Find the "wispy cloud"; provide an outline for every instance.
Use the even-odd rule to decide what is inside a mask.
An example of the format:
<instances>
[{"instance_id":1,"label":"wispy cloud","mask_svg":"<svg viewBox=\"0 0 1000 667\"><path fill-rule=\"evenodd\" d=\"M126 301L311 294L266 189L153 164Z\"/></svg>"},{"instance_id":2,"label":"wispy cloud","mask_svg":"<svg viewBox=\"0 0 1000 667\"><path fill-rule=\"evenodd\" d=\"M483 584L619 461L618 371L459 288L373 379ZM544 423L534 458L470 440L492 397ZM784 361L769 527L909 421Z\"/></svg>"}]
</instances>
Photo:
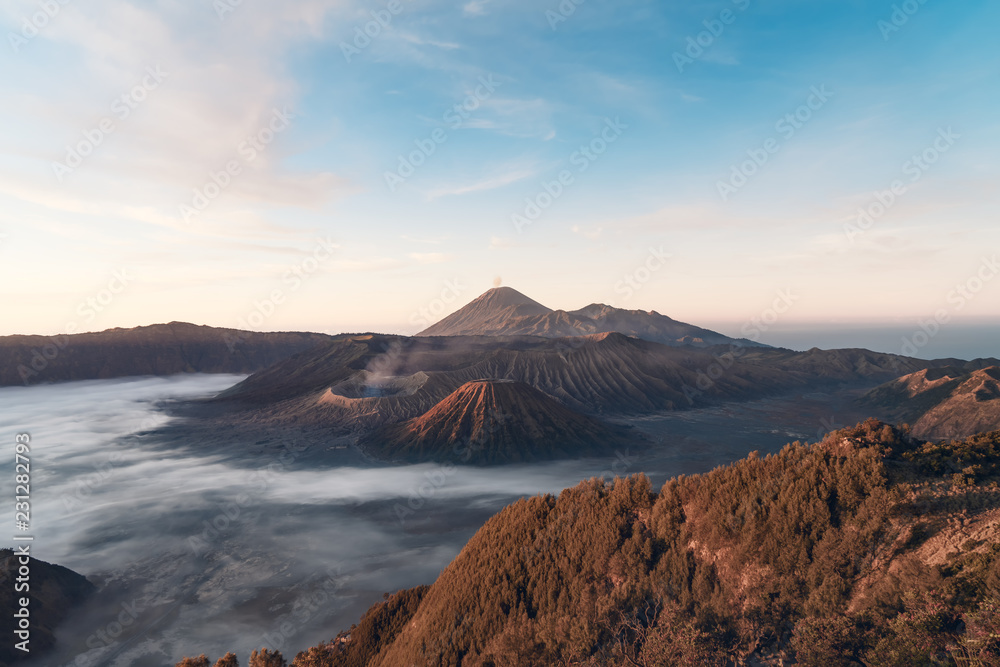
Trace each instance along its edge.
<instances>
[{"instance_id":1,"label":"wispy cloud","mask_svg":"<svg viewBox=\"0 0 1000 667\"><path fill-rule=\"evenodd\" d=\"M330 272L337 273L372 272L383 271L398 268L402 268L405 264L401 260L392 258L382 257L336 260L329 262Z\"/></svg>"},{"instance_id":2,"label":"wispy cloud","mask_svg":"<svg viewBox=\"0 0 1000 667\"><path fill-rule=\"evenodd\" d=\"M536 175L536 169L522 168L495 175L472 183L441 187L427 192L425 196L428 201L448 196L455 196L491 190L503 187Z\"/></svg>"},{"instance_id":3,"label":"wispy cloud","mask_svg":"<svg viewBox=\"0 0 1000 667\"><path fill-rule=\"evenodd\" d=\"M118 0L66 6L45 32L46 39L73 47L78 55L61 76L40 78L28 116L15 105L0 112L2 123L34 133L34 146L51 146L44 159L46 178L36 184L48 192L71 191L80 200L112 194L91 186L101 173L105 183L145 182L172 192L165 201L176 201L179 194L204 185L213 173L239 157L249 138L268 132L275 110L294 110L297 90L278 64L287 47L320 35L325 14L344 3L313 0L294 0L278 10L266 6L237 8L221 22L208 4L200 12L175 6L146 6ZM285 136L271 136L225 192L226 197L261 203L312 207L344 192L348 180L327 171L291 173L281 166L293 147L287 139L300 116L295 114ZM66 160L66 145L76 145L85 131L91 131L103 117L113 120L115 130L61 183L55 183L49 163ZM150 67L165 73L165 78L124 118L114 115L110 103L142 82ZM69 85L79 67L88 70L88 86Z\"/></svg>"},{"instance_id":4,"label":"wispy cloud","mask_svg":"<svg viewBox=\"0 0 1000 667\"><path fill-rule=\"evenodd\" d=\"M505 250L520 247L521 244L511 237L505 237L493 236L490 238L489 249L498 249Z\"/></svg>"},{"instance_id":5,"label":"wispy cloud","mask_svg":"<svg viewBox=\"0 0 1000 667\"><path fill-rule=\"evenodd\" d=\"M533 137L546 136L554 132L553 121L554 108L552 104L544 98L518 98L494 96L482 102L481 108L473 118L473 122L480 122L483 129L490 129L509 136L518 137Z\"/></svg>"},{"instance_id":6,"label":"wispy cloud","mask_svg":"<svg viewBox=\"0 0 1000 667\"><path fill-rule=\"evenodd\" d=\"M409 256L420 264L438 264L450 261L453 257L452 255L445 253L410 253Z\"/></svg>"},{"instance_id":7,"label":"wispy cloud","mask_svg":"<svg viewBox=\"0 0 1000 667\"><path fill-rule=\"evenodd\" d=\"M412 44L422 46L433 46L441 49L450 50L460 49L461 45L454 42L446 42L425 38L410 32L400 32L399 36L406 41Z\"/></svg>"},{"instance_id":8,"label":"wispy cloud","mask_svg":"<svg viewBox=\"0 0 1000 667\"><path fill-rule=\"evenodd\" d=\"M442 235L434 237L420 237L403 234L400 238L411 243L416 243L430 245L439 245L450 238L450 235Z\"/></svg>"},{"instance_id":9,"label":"wispy cloud","mask_svg":"<svg viewBox=\"0 0 1000 667\"><path fill-rule=\"evenodd\" d=\"M463 14L467 16L481 16L486 14L486 8L489 4L491 0L472 0L463 6Z\"/></svg>"},{"instance_id":10,"label":"wispy cloud","mask_svg":"<svg viewBox=\"0 0 1000 667\"><path fill-rule=\"evenodd\" d=\"M604 227L598 226L582 227L578 225L574 225L571 229L573 233L578 234L590 240L596 240L600 238L604 231Z\"/></svg>"}]
</instances>

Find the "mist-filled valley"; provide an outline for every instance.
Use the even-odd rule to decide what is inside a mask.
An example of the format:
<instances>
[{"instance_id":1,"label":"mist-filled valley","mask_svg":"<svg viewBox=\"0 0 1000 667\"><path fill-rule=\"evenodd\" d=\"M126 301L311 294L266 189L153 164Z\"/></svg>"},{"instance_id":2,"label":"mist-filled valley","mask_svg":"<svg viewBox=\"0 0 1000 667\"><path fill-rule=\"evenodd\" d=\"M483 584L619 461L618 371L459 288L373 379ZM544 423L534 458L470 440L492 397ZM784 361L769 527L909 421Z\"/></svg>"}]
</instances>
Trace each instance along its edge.
<instances>
[{"instance_id":1,"label":"mist-filled valley","mask_svg":"<svg viewBox=\"0 0 1000 667\"><path fill-rule=\"evenodd\" d=\"M351 446L330 446L313 433L300 438L292 428L269 440L247 438L244 456L233 444L216 453L204 441L184 442L184 419L168 416L187 401L208 398L244 379L230 374L103 380L0 389L1 426L12 433L30 429L33 446L33 494L37 526L32 555L79 572L98 585L98 595L73 613L58 633L59 649L37 665L169 665L185 654L239 652L267 646L290 653L328 639L347 628L384 593L432 582L486 519L517 498L560 491L592 476L612 477L644 472L658 485L670 476L703 472L756 450L775 451L791 440L812 439L854 415L828 414L833 397L825 395L766 400L726 407L649 416L631 421L648 442L642 449L623 449L608 457L483 468L445 464L391 465L369 461ZM12 493L10 480L1 480L0 492Z\"/></svg>"}]
</instances>

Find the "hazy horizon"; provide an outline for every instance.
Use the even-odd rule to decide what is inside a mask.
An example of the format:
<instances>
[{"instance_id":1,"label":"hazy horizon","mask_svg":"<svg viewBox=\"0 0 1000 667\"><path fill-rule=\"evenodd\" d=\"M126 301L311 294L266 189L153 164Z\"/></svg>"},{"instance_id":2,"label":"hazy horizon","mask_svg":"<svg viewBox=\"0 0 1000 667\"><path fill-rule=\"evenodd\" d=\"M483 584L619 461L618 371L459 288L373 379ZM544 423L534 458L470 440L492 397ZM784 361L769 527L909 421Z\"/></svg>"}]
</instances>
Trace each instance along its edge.
<instances>
[{"instance_id":1,"label":"hazy horizon","mask_svg":"<svg viewBox=\"0 0 1000 667\"><path fill-rule=\"evenodd\" d=\"M776 347L805 351L814 348L826 349L859 348L925 359L957 358L961 359L992 358L1000 357L997 333L1000 329L1000 316L993 318L983 317L952 320L950 315L938 322L935 317L871 319L849 319L798 321L772 310L773 303L756 315L745 319L715 318L692 320L653 308L662 314L736 338L747 338ZM332 334L367 332L400 335L412 335L456 311L467 303L456 298L447 308L432 313L426 308L420 313L421 323L398 323L375 327L362 323L337 327L307 327L299 331ZM243 327L212 322L187 322L197 325L276 332L289 330L264 326L257 329L244 320ZM0 335L61 335L62 331L27 332L15 330ZM123 328L161 324L182 320L167 319L159 321L116 326ZM570 307L541 303L554 309L575 310L596 301ZM79 328L78 333L104 332L108 328Z\"/></svg>"}]
</instances>

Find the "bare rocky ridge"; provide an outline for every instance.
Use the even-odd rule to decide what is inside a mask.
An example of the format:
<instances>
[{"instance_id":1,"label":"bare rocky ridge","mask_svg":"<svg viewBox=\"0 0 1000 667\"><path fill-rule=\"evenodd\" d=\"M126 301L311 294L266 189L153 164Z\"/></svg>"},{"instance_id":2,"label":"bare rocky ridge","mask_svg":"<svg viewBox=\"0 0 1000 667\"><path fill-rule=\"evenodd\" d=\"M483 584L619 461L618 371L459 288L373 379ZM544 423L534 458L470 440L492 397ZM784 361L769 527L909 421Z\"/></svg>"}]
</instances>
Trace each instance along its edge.
<instances>
[{"instance_id":1,"label":"bare rocky ridge","mask_svg":"<svg viewBox=\"0 0 1000 667\"><path fill-rule=\"evenodd\" d=\"M916 437L934 440L965 438L977 433L1000 429L1000 365L970 371L968 367L947 366L927 369L910 374L874 389L862 398L862 403L881 411L888 418L902 422L909 422Z\"/></svg>"},{"instance_id":2,"label":"bare rocky ridge","mask_svg":"<svg viewBox=\"0 0 1000 667\"><path fill-rule=\"evenodd\" d=\"M616 332L669 345L687 345L702 347L715 345L766 346L744 339L734 339L715 332L671 319L654 311L626 310L602 304L592 304L576 311L552 310L509 287L499 287L488 291L461 309L422 331L416 336L538 336L554 338Z\"/></svg>"},{"instance_id":3,"label":"bare rocky ridge","mask_svg":"<svg viewBox=\"0 0 1000 667\"><path fill-rule=\"evenodd\" d=\"M623 433L596 420L569 409L551 397L524 383L506 380L481 379L465 383L423 415L403 422L382 427L364 438L361 443L379 458L413 461L435 460L479 464L511 463L605 454L626 443Z\"/></svg>"}]
</instances>

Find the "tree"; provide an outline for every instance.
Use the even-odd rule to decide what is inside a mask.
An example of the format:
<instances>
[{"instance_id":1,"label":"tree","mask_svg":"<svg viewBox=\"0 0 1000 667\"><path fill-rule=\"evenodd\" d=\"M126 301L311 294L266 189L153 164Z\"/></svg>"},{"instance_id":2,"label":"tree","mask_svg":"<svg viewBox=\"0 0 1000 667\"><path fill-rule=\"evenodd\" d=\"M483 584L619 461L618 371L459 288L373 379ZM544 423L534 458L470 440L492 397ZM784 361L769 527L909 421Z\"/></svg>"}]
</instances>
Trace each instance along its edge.
<instances>
[{"instance_id":1,"label":"tree","mask_svg":"<svg viewBox=\"0 0 1000 667\"><path fill-rule=\"evenodd\" d=\"M955 643L962 620L955 610L932 594L920 596L910 594L906 600L906 609L888 621L884 636L879 640L874 649L867 654L865 662L873 667L898 667L931 664L945 656L946 647Z\"/></svg>"},{"instance_id":2,"label":"tree","mask_svg":"<svg viewBox=\"0 0 1000 667\"><path fill-rule=\"evenodd\" d=\"M967 631L961 640L960 646L952 651L953 656L957 654L962 655L968 660L968 665L983 665L1000 664L1000 600L992 599L983 602L976 612L966 615L965 620Z\"/></svg>"},{"instance_id":3,"label":"tree","mask_svg":"<svg viewBox=\"0 0 1000 667\"><path fill-rule=\"evenodd\" d=\"M326 643L321 643L297 654L292 663L292 667L339 667L341 663L336 657L342 653L334 642L328 642Z\"/></svg>"},{"instance_id":4,"label":"tree","mask_svg":"<svg viewBox=\"0 0 1000 667\"><path fill-rule=\"evenodd\" d=\"M236 655L232 652L228 652L216 662L214 667L239 667L239 663Z\"/></svg>"},{"instance_id":5,"label":"tree","mask_svg":"<svg viewBox=\"0 0 1000 667\"><path fill-rule=\"evenodd\" d=\"M261 648L259 652L255 650L251 655L248 663L249 667L287 667L287 664L280 651L276 651L272 652L266 648Z\"/></svg>"},{"instance_id":6,"label":"tree","mask_svg":"<svg viewBox=\"0 0 1000 667\"><path fill-rule=\"evenodd\" d=\"M195 658L187 657L182 658L182 660L176 664L176 667L210 667L210 660L203 654Z\"/></svg>"},{"instance_id":7,"label":"tree","mask_svg":"<svg viewBox=\"0 0 1000 667\"><path fill-rule=\"evenodd\" d=\"M807 667L845 667L858 664L866 648L865 628L862 619L856 620L843 615L823 618L810 617L801 619L795 626L791 642L791 648L795 655L797 662Z\"/></svg>"}]
</instances>

